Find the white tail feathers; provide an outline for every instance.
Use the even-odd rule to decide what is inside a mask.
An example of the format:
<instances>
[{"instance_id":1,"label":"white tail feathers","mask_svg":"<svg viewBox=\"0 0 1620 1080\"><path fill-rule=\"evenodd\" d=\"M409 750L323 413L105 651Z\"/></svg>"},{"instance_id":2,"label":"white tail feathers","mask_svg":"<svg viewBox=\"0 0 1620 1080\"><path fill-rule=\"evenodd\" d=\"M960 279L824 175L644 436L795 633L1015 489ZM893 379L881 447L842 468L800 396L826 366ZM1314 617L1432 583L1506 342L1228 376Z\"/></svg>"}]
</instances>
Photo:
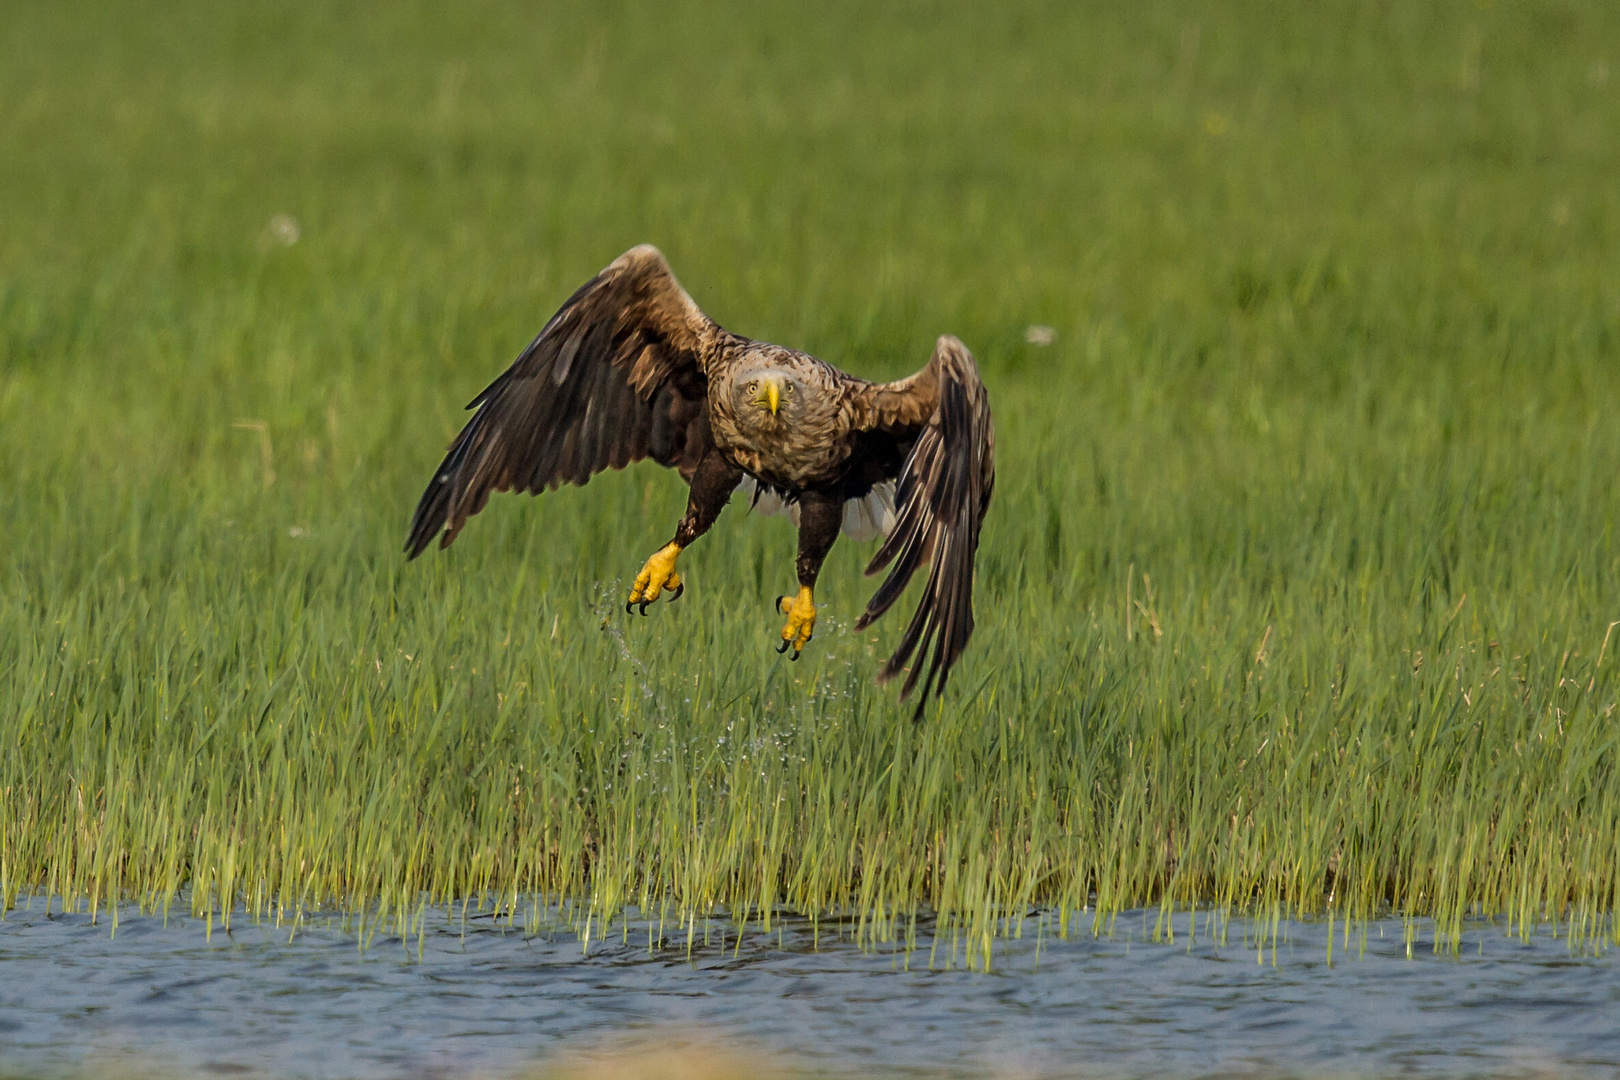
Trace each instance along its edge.
<instances>
[{"instance_id":1,"label":"white tail feathers","mask_svg":"<svg viewBox=\"0 0 1620 1080\"><path fill-rule=\"evenodd\" d=\"M874 486L865 497L845 501L842 531L856 541L864 541L888 534L895 524L894 487L893 482L884 482ZM738 489L757 511L768 516L785 516L796 528L800 522L798 501L784 502L773 489L759 484L752 476L745 476Z\"/></svg>"},{"instance_id":2,"label":"white tail feathers","mask_svg":"<svg viewBox=\"0 0 1620 1080\"><path fill-rule=\"evenodd\" d=\"M842 527L844 533L857 541L863 541L886 535L895 527L896 513L894 502L895 486L891 481L875 485L865 498L846 500Z\"/></svg>"}]
</instances>

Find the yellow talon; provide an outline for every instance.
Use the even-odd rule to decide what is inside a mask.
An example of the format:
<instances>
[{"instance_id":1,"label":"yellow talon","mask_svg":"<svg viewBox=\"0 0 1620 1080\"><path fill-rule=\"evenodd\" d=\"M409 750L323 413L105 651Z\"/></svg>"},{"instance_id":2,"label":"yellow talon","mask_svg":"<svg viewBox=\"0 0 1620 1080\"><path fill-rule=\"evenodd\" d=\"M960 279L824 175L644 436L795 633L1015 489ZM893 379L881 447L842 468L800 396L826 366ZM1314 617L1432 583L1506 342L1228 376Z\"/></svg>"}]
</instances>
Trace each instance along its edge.
<instances>
[{"instance_id":1,"label":"yellow talon","mask_svg":"<svg viewBox=\"0 0 1620 1080\"><path fill-rule=\"evenodd\" d=\"M791 644L793 651L792 659L797 659L802 649L812 638L816 617L816 612L811 587L801 586L797 596L791 604L785 603L787 596L779 597L777 603L778 613L787 614L788 620L781 632L783 644L779 651L784 653Z\"/></svg>"},{"instance_id":2,"label":"yellow talon","mask_svg":"<svg viewBox=\"0 0 1620 1080\"><path fill-rule=\"evenodd\" d=\"M636 578L626 605L627 613L633 605L639 605L641 614L645 615L645 608L666 589L672 592L671 599L677 598L684 589L684 584L675 569L676 558L683 548L672 541L650 557Z\"/></svg>"}]
</instances>

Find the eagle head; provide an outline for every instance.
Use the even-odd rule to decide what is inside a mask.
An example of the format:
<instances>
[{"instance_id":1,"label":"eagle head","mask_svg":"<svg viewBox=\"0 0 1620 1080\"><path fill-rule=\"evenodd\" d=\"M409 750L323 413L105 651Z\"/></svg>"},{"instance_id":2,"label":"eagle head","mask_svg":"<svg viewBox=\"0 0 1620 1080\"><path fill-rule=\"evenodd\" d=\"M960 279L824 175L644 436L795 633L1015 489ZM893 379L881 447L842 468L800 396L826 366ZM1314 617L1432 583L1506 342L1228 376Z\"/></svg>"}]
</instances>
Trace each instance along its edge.
<instances>
[{"instance_id":1,"label":"eagle head","mask_svg":"<svg viewBox=\"0 0 1620 1080\"><path fill-rule=\"evenodd\" d=\"M735 404L739 415L749 417L760 425L793 424L802 410L804 390L793 373L778 369L760 368L746 374L735 383Z\"/></svg>"}]
</instances>

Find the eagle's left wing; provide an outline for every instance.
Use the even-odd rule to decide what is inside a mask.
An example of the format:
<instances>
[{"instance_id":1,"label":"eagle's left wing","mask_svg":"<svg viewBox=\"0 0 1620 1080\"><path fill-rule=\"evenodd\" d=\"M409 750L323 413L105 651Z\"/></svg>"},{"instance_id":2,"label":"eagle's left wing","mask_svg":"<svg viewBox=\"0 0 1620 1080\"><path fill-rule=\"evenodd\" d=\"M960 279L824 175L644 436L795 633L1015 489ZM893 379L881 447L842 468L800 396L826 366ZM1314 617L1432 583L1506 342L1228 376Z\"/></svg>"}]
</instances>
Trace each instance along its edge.
<instances>
[{"instance_id":1,"label":"eagle's left wing","mask_svg":"<svg viewBox=\"0 0 1620 1080\"><path fill-rule=\"evenodd\" d=\"M975 553L994 484L994 436L988 396L971 353L956 337L941 336L927 368L897 383L863 386L850 400L856 429L888 434L911 445L900 469L895 500L897 521L865 572L871 576L894 564L855 625L859 631L883 615L899 598L917 569L928 563L926 588L897 648L878 675L881 682L892 678L917 656L900 694L905 699L928 667L916 714L920 716L930 690L942 692L950 671L973 632L972 590Z\"/></svg>"},{"instance_id":2,"label":"eagle's left wing","mask_svg":"<svg viewBox=\"0 0 1620 1080\"><path fill-rule=\"evenodd\" d=\"M467 406L476 411L451 446L418 503L405 548L413 559L435 539L448 547L470 516L481 511L493 491L525 491L536 494L564 483L583 485L596 473L648 458L677 469L689 482L711 441L706 396L708 364L725 333L695 305L656 248L645 244L627 251L568 299L514 363Z\"/></svg>"}]
</instances>

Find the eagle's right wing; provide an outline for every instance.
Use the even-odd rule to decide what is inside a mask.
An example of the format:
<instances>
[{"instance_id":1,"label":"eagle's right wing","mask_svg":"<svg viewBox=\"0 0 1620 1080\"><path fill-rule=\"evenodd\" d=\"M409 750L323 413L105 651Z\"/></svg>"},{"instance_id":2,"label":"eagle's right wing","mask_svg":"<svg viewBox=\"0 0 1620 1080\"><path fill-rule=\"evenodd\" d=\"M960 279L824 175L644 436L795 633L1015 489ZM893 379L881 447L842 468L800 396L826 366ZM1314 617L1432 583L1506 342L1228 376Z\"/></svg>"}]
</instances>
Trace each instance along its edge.
<instances>
[{"instance_id":1,"label":"eagle's right wing","mask_svg":"<svg viewBox=\"0 0 1620 1080\"><path fill-rule=\"evenodd\" d=\"M917 656L900 694L904 700L922 676L926 657L927 674L918 706L919 716L931 690L940 691L973 632L972 584L981 524L989 505L994 484L994 434L987 394L971 354L958 338L942 335L926 369L897 383L864 387L853 402L856 425L866 431L891 433L898 439L914 439L899 471L895 502L897 521L865 572L871 576L894 564L855 625L859 631L883 615L900 597L916 570L928 564L925 592L896 649L879 674L880 682L892 678Z\"/></svg>"},{"instance_id":2,"label":"eagle's right wing","mask_svg":"<svg viewBox=\"0 0 1620 1080\"><path fill-rule=\"evenodd\" d=\"M567 483L584 485L593 474L649 457L678 469L688 481L711 441L706 400L708 363L724 332L698 308L674 277L661 252L648 244L628 251L579 289L557 312L512 365L467 406L476 412L454 441L416 507L405 550L414 559L437 537L448 547L469 517L483 508L492 492L513 490L537 493Z\"/></svg>"}]
</instances>

